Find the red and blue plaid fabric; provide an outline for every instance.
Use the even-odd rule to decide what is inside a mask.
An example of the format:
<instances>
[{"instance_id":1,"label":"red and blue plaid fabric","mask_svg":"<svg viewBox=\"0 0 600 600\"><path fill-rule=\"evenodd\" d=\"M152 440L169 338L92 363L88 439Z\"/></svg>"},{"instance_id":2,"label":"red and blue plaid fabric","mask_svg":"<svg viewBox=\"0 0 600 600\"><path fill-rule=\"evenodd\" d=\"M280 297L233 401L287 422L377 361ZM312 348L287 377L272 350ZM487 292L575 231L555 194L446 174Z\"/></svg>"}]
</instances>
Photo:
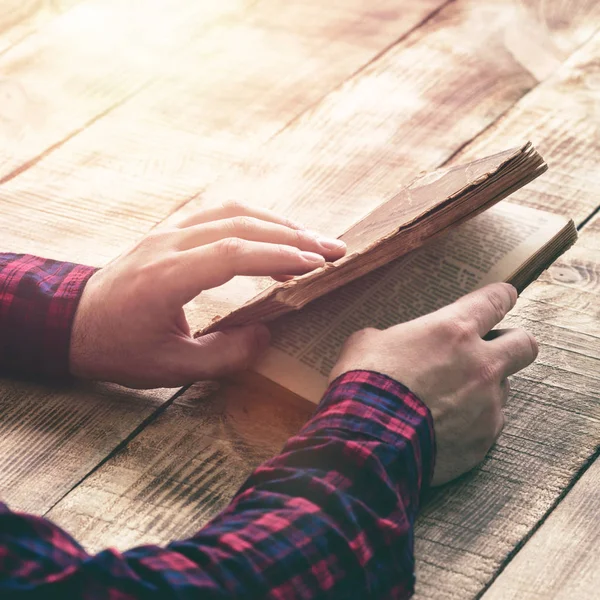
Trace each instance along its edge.
<instances>
[{"instance_id":1,"label":"red and blue plaid fabric","mask_svg":"<svg viewBox=\"0 0 600 600\"><path fill-rule=\"evenodd\" d=\"M0 253L0 373L31 377L62 378L68 375L68 357L72 322L81 294L88 279L95 272L94 268L76 264L60 262L27 255Z\"/></svg>"},{"instance_id":2,"label":"red and blue plaid fabric","mask_svg":"<svg viewBox=\"0 0 600 600\"><path fill-rule=\"evenodd\" d=\"M408 389L384 375L356 370L339 377L330 387L309 422L285 446L280 454L255 470L223 513L192 537L162 547L146 545L121 553L111 548L91 556L64 531L41 517L12 512L0 503L0 598L78 599L199 598L263 598L282 599L337 598L409 598L414 586L413 527L423 489L429 484L433 471L435 450L433 425L428 409ZM41 261L51 273L73 273L73 265L62 267ZM61 313L61 326L70 327L65 313ZM47 298L40 304L40 311L51 301ZM57 281L52 289L64 289ZM54 324L51 333L61 328Z\"/></svg>"}]
</instances>

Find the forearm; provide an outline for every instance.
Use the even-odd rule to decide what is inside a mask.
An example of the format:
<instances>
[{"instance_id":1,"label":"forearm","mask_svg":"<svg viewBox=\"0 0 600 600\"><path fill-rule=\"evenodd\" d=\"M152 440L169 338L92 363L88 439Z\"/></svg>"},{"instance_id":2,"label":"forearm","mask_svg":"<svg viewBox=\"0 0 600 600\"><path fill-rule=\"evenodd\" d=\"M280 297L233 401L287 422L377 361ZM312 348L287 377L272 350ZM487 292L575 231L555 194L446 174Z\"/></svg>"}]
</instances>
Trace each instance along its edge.
<instances>
[{"instance_id":1,"label":"forearm","mask_svg":"<svg viewBox=\"0 0 600 600\"><path fill-rule=\"evenodd\" d=\"M228 553L228 569L248 573L248 577L231 580L225 590L231 596L303 598L403 598L411 595L414 583L413 528L422 489L428 483L433 471L433 430L426 407L401 385L383 376L358 372L344 375L333 385L313 418L284 448L281 454L257 469L242 488L230 507L192 541L173 544L171 548L193 558L198 556L193 544L200 542L204 547L218 545ZM224 567L219 556L205 562L205 569L221 581ZM224 544L223 531L228 533Z\"/></svg>"},{"instance_id":2,"label":"forearm","mask_svg":"<svg viewBox=\"0 0 600 600\"><path fill-rule=\"evenodd\" d=\"M344 376L333 385L316 413L300 433L288 442L280 455L255 470L227 510L192 538L170 544L167 548L145 547L119 554L109 550L92 557L73 546L52 566L41 559L28 573L28 586L34 578L40 598L56 591L73 598L94 597L85 590L121 593L123 598L153 597L202 592L206 597L403 598L411 594L413 583L413 525L422 488L431 477L434 456L432 423L426 408L402 386L380 375L356 373ZM9 576L0 591L6 593L19 588L19 582ZM9 554L16 541L1 532L2 546ZM0 532L12 530L0 522ZM42 527L53 527L42 520Z\"/></svg>"},{"instance_id":3,"label":"forearm","mask_svg":"<svg viewBox=\"0 0 600 600\"><path fill-rule=\"evenodd\" d=\"M63 378L69 374L69 348L72 325L80 296L89 278L96 271L92 267L50 260L28 255L0 253L0 373L30 377Z\"/></svg>"}]
</instances>

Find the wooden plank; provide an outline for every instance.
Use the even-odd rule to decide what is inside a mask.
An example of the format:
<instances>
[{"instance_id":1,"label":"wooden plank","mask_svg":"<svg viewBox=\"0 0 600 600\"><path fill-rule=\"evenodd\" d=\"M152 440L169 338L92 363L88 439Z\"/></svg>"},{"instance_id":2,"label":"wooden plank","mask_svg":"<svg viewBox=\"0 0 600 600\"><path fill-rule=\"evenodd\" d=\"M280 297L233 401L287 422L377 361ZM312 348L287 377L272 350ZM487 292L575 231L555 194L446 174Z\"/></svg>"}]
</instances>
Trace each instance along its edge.
<instances>
[{"instance_id":1,"label":"wooden plank","mask_svg":"<svg viewBox=\"0 0 600 600\"><path fill-rule=\"evenodd\" d=\"M0 497L14 509L39 513L47 510L65 494L167 399L173 394L173 390L136 391L105 384L81 384L51 390L47 386L0 379Z\"/></svg>"},{"instance_id":2,"label":"wooden plank","mask_svg":"<svg viewBox=\"0 0 600 600\"><path fill-rule=\"evenodd\" d=\"M172 57L219 18L242 11L249 0L235 0L191 2L184 0L157 0L142 7L137 0L89 0L75 6L20 43L13 46L0 57L0 67L5 88L9 85L11 93L2 95L0 130L0 181L11 177L31 161L37 159L52 146L63 142L99 116L111 110L152 80L169 70Z\"/></svg>"},{"instance_id":3,"label":"wooden plank","mask_svg":"<svg viewBox=\"0 0 600 600\"><path fill-rule=\"evenodd\" d=\"M583 228L579 242L524 293L507 325L528 327L540 340L540 356L534 365L513 379L513 392L507 411L507 428L489 457L476 473L436 493L423 512L417 528L417 550L418 598L473 598L482 592L513 549L529 534L593 453L600 438L600 358L598 354L600 251L597 216ZM454 160L466 160L520 135L531 137L552 166L544 178L510 198L524 203L570 215L582 222L598 204L593 191L598 182L587 152L597 151L600 112L590 109L598 93L587 73L594 73L600 38L598 34L553 77L532 92Z\"/></svg>"},{"instance_id":4,"label":"wooden plank","mask_svg":"<svg viewBox=\"0 0 600 600\"><path fill-rule=\"evenodd\" d=\"M261 0L254 11L249 14L249 22L265 27L278 29L289 34L329 41L334 40L346 40L358 46L369 48L378 53L385 49L389 44L396 42L412 29L418 27L436 11L449 3L449 0L424 0L418 3L399 6L397 0L384 0L366 3L362 0L334 0L324 3L319 0L296 0L282 4L279 0ZM381 40L386 38L387 44L382 45Z\"/></svg>"},{"instance_id":5,"label":"wooden plank","mask_svg":"<svg viewBox=\"0 0 600 600\"><path fill-rule=\"evenodd\" d=\"M600 277L597 267L600 262L600 213L598 213L584 226L579 240L566 256L562 257L546 272L542 276L538 284L526 292L526 297L544 303L544 313L557 315L559 311L564 311L566 316L568 311L575 311L581 315L588 315L582 318L589 321L584 330L597 336L598 327L600 322L600 303L598 299L600 292ZM569 294L565 301L566 290L576 290L577 294ZM570 326L574 326L574 320L569 320Z\"/></svg>"},{"instance_id":6,"label":"wooden plank","mask_svg":"<svg viewBox=\"0 0 600 600\"><path fill-rule=\"evenodd\" d=\"M518 553L483 596L483 600L528 600L541 599L566 600L574 598L581 600L593 600L597 598L600 585L600 521L600 460L596 459L590 467L534 535Z\"/></svg>"},{"instance_id":7,"label":"wooden plank","mask_svg":"<svg viewBox=\"0 0 600 600\"><path fill-rule=\"evenodd\" d=\"M123 547L150 539L158 541L185 534L199 526L224 505L247 472L264 457L259 450L265 447L271 455L287 435L297 429L307 413L300 408L291 408L265 396L263 412L251 414L257 400L247 403L239 391L226 386L207 400L197 401L199 393L197 388L171 407L154 423L133 440L126 449L108 462L54 508L49 514L92 548L113 544ZM567 406L578 410L565 411L566 434L560 440L558 457L547 451L538 437L515 443L530 418L544 422L545 409L531 400L542 394L552 395L554 388L539 380L545 375L537 373L536 378L519 380L516 395L522 404L515 403L515 422L521 426L512 431L512 438L503 453L521 461L529 454L534 454L528 465L546 475L551 461L562 459L547 490L543 481L537 485L548 498L572 475L575 450L585 452L595 432L596 421L588 416L589 406L595 406L586 394L579 374L572 377L577 392L566 392ZM467 592L482 589L481 585L505 548L510 548L515 533L510 531L499 550L494 548L490 559L478 558L475 576L467 578ZM525 473L521 472L520 488L509 488L509 497L500 515L509 510L508 500L526 505L531 499L527 492ZM179 448L171 448L162 454L157 440L178 440L184 438ZM529 524L538 514L535 507L525 515L520 531L528 531ZM443 122L428 130L431 135L443 132L443 126L451 123L451 113L447 113ZM340 179L337 198L344 199L344 193L354 182ZM366 121L378 122L374 102L370 111L361 113ZM477 488L485 478L494 479L484 468L478 472ZM548 341L550 368L557 362L556 354ZM467 523L476 528L479 522L485 523L485 516L477 515ZM284 417L269 421L278 407L285 407ZM288 177L280 161L280 190ZM399 140L381 135L380 147ZM449 52L451 39L444 45L439 38L440 53ZM455 36L468 34L469 28L454 27ZM492 526L501 530L508 521L498 520ZM507 470L501 456L492 464ZM561 332L557 329L555 337L546 332L547 340L560 339ZM509 485L501 478L494 486L503 489ZM580 371L588 366L588 361L574 363ZM457 539L468 537L463 528L456 532ZM412 142L408 122L402 130ZM304 138L298 137L295 142L296 149L300 149ZM296 155L291 144L288 158L291 162ZM358 128L362 145L369 141ZM475 44L471 50L474 62L477 48ZM343 120L344 112L338 113L338 123ZM461 126L467 129L465 112ZM264 430L256 424L272 424ZM227 456L231 457L231 468L223 467L228 464ZM506 72L505 89L511 79ZM349 141L345 149L353 156ZM375 131L380 134L384 124L380 125ZM224 415L222 405L230 407ZM421 168L414 160L412 168ZM385 174L382 165L378 175ZM444 546L438 542L438 553ZM359 142L354 140L354 148L359 147ZM325 185L319 192L328 192ZM188 518L177 519L180 513ZM559 420L552 418L549 426ZM493 507L499 509L500 499ZM472 501L464 505L473 508ZM343 155L335 160L348 159ZM368 175L359 171L356 176ZM485 109L492 110L492 102ZM457 574L453 581L461 580ZM390 103L399 99L393 96ZM209 453L214 444L214 454ZM207 428L204 432L198 426Z\"/></svg>"},{"instance_id":8,"label":"wooden plank","mask_svg":"<svg viewBox=\"0 0 600 600\"><path fill-rule=\"evenodd\" d=\"M483 467L474 477L438 493L423 513L418 529L417 541L419 585L417 597L430 598L473 597L481 592L514 547L526 536L552 505L596 448L600 437L600 377L599 343L600 304L598 300L600 268L600 240L596 218L584 228L578 244L525 293L508 325L528 327L540 340L540 355L535 364L514 380L506 430ZM560 172L569 173L571 160L576 170L578 155L564 155L557 161ZM580 191L575 197L586 197L589 171L576 183ZM534 201L543 202L542 194L528 196ZM558 178L556 186L557 195L564 187ZM592 130L598 122L590 121Z\"/></svg>"},{"instance_id":9,"label":"wooden plank","mask_svg":"<svg viewBox=\"0 0 600 600\"><path fill-rule=\"evenodd\" d=\"M398 45L366 73L358 77L269 146L262 159L256 158L256 147L312 103L373 54L362 47L364 31L345 27L390 10L389 0L365 8L365 19L349 10L327 11L320 21L323 31L340 30L343 42L325 41L306 35L283 35L276 27L281 20L272 6L256 11L269 30L234 24L215 28L187 50L187 60L171 74L22 175L2 187L6 236L23 250L102 265L208 183L231 163L251 164L251 173L229 173L226 180L242 182L224 189L219 185L199 202L232 197L274 205L284 212L294 207L314 226L339 231L422 168L436 166L536 82L513 58L514 48L503 45L508 26L514 26L514 16L502 2L451 4L425 26ZM405 33L436 4L417 3L402 12L395 31L388 25L379 43L388 44L392 33ZM563 30L571 29L573 46L588 33L577 10L563 15ZM332 205L330 221L323 223L320 208L307 215L307 198L319 196ZM481 35L470 35L471 28L482 21ZM282 200L281 183L285 180L287 201ZM203 64L203 70L190 70L189 65ZM465 89L463 95L455 93L458 85ZM490 54L490 45L500 47Z\"/></svg>"},{"instance_id":10,"label":"wooden plank","mask_svg":"<svg viewBox=\"0 0 600 600\"><path fill-rule=\"evenodd\" d=\"M83 541L91 551L97 551L108 545L123 549L144 541L160 543L194 532L226 506L232 496L255 466L277 453L288 438L298 430L314 408L310 403L282 402L280 397L271 393L260 393L231 382L224 382L220 388L198 384L189 390L104 466L100 468L98 476L92 475L49 512L48 518L64 526Z\"/></svg>"},{"instance_id":11,"label":"wooden plank","mask_svg":"<svg viewBox=\"0 0 600 600\"><path fill-rule=\"evenodd\" d=\"M597 57L600 52L600 35L596 34L586 45L577 52L551 77L528 94L483 134L472 142L450 162L463 162L515 143L522 139L531 140L549 164L549 171L530 185L511 196L511 201L558 213L569 217L580 223L599 206L600 173L596 167L598 154L600 150L600 87Z\"/></svg>"},{"instance_id":12,"label":"wooden plank","mask_svg":"<svg viewBox=\"0 0 600 600\"><path fill-rule=\"evenodd\" d=\"M519 303L519 314L521 318L530 319L559 327L567 333L572 332L582 333L599 338L600 334L600 309L597 296L588 293L586 302L579 302L583 293L578 293L577 298L578 302L572 306L565 306L560 302L561 286L547 281L553 275L545 274L545 281L537 283L535 287L529 289L521 297ZM567 259L574 261L577 253L571 250ZM557 302L553 300L548 290L552 291L552 296L557 296ZM538 292L540 287L547 291L543 294ZM557 267L551 267L550 272L554 271ZM593 268L589 272L593 274Z\"/></svg>"},{"instance_id":13,"label":"wooden plank","mask_svg":"<svg viewBox=\"0 0 600 600\"><path fill-rule=\"evenodd\" d=\"M104 264L201 189L232 164L248 158L266 140L373 56L373 48L353 44L351 32L345 30L342 41L311 38L230 19L225 25L215 26L186 48L185 61L174 65L169 75L150 85L145 91L92 126L33 167L3 185L0 194L3 211L5 240L25 251L96 264ZM426 13L428 2L407 10L396 24L395 36L410 28ZM341 17L330 10L322 20L330 19L329 26L335 30ZM391 31L384 31L380 40L382 47L390 42ZM359 20L361 8L357 5L355 20Z\"/></svg>"},{"instance_id":14,"label":"wooden plank","mask_svg":"<svg viewBox=\"0 0 600 600\"><path fill-rule=\"evenodd\" d=\"M200 24L214 19L239 6L237 2L205 3L173 2L148 4L141 12L139 2L92 1L84 2L55 19L27 40L12 47L0 60L3 77L0 98L0 138L3 143L0 152L0 171L5 174L85 123L114 102L118 102L146 79L155 75L160 63L156 58L164 55L174 42L181 43L189 37L190 30L201 31ZM0 383L0 419L2 455L0 465L1 497L14 508L40 513L46 511L65 494L174 393L168 390L146 392L126 391L113 386L79 386L59 390L3 379ZM10 202L2 196L2 242L16 250L19 236L11 237L5 229L4 214L8 218ZM35 230L40 224L39 216L48 208L41 199L35 209L38 218L21 224L21 235L27 235L27 227ZM190 29L176 26L187 21ZM30 2L22 7L34 8ZM60 179L60 170L53 176Z\"/></svg>"},{"instance_id":15,"label":"wooden plank","mask_svg":"<svg viewBox=\"0 0 600 600\"><path fill-rule=\"evenodd\" d=\"M62 14L80 0L30 0L26 1L20 0L3 0L0 9L0 55L9 48L58 15Z\"/></svg>"}]
</instances>

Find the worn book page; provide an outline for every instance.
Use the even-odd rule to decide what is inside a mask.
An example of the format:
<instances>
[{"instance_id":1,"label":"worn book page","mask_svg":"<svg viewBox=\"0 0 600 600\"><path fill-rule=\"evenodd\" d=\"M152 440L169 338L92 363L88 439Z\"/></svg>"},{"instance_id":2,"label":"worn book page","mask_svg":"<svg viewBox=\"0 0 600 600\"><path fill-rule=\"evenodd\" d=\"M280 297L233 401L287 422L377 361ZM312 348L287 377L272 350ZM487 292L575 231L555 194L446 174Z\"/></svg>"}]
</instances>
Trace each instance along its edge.
<instances>
[{"instance_id":1,"label":"worn book page","mask_svg":"<svg viewBox=\"0 0 600 600\"><path fill-rule=\"evenodd\" d=\"M296 313L285 315L271 324L273 335L272 346L256 367L256 371L295 393L315 402L319 400L327 384L327 377L336 360L343 343L351 333L366 327L386 328L428 313L452 302L466 293L492 282L509 280L514 272L564 229L567 220L556 215L507 203L500 203L452 232L409 254L312 303Z\"/></svg>"}]
</instances>

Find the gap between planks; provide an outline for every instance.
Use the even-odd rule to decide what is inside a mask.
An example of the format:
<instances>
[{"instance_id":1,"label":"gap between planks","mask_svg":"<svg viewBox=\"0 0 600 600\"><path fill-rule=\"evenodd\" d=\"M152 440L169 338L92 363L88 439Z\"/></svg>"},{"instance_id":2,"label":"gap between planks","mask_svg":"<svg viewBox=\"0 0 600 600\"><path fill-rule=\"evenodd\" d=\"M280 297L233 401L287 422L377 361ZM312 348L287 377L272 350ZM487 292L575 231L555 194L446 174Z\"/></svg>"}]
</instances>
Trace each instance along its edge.
<instances>
[{"instance_id":1,"label":"gap between planks","mask_svg":"<svg viewBox=\"0 0 600 600\"><path fill-rule=\"evenodd\" d=\"M553 512L558 508L565 497L575 486L590 468L596 460L600 460L600 444L593 454L588 458L580 469L540 519L524 537L508 554L496 572L490 580L476 596L477 600L481 599L494 583L506 569L509 564L535 534L546 522Z\"/></svg>"},{"instance_id":2,"label":"gap between planks","mask_svg":"<svg viewBox=\"0 0 600 600\"><path fill-rule=\"evenodd\" d=\"M130 433L111 450L91 469L76 481L60 496L51 503L48 508L43 511L42 516L45 516L68 495L83 482L97 471L114 456L127 446L133 439L151 423L155 420L184 393L189 389L190 384L179 389L170 397L161 404L135 427Z\"/></svg>"}]
</instances>

